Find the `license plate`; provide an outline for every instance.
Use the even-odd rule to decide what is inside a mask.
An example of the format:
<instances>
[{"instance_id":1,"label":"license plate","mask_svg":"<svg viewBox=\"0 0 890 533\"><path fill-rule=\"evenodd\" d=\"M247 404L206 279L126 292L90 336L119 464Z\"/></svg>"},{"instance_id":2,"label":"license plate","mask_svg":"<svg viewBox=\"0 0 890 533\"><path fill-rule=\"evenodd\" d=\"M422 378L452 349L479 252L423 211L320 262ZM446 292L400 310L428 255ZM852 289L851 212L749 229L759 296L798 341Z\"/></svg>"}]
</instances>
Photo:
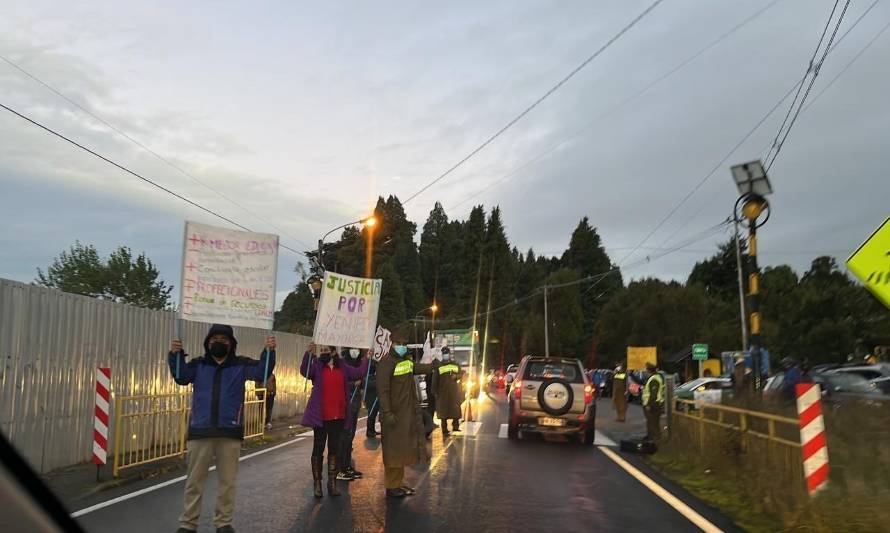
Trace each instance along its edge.
<instances>
[{"instance_id":1,"label":"license plate","mask_svg":"<svg viewBox=\"0 0 890 533\"><path fill-rule=\"evenodd\" d=\"M539 425L548 426L554 426L558 427L565 426L566 422L564 419L556 418L544 417L538 418Z\"/></svg>"}]
</instances>

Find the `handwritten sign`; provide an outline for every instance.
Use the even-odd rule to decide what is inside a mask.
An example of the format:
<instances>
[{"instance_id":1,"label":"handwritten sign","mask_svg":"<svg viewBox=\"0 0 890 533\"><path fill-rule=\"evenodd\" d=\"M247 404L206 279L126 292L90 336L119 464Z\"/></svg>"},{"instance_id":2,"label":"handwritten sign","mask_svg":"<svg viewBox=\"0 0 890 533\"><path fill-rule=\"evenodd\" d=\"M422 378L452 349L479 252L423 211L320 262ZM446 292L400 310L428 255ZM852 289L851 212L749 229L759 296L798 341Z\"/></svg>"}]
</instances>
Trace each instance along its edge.
<instances>
[{"instance_id":1,"label":"handwritten sign","mask_svg":"<svg viewBox=\"0 0 890 533\"><path fill-rule=\"evenodd\" d=\"M374 339L373 354L372 356L374 360L379 362L390 350L392 346L391 333L390 331L378 325Z\"/></svg>"},{"instance_id":2,"label":"handwritten sign","mask_svg":"<svg viewBox=\"0 0 890 533\"><path fill-rule=\"evenodd\" d=\"M358 278L326 271L319 302L313 337L315 344L370 349L374 340L377 322L382 283L379 279Z\"/></svg>"},{"instance_id":3,"label":"handwritten sign","mask_svg":"<svg viewBox=\"0 0 890 533\"><path fill-rule=\"evenodd\" d=\"M278 250L278 236L233 230L186 221L183 260L180 306L182 319L265 329L272 329L274 316Z\"/></svg>"}]
</instances>

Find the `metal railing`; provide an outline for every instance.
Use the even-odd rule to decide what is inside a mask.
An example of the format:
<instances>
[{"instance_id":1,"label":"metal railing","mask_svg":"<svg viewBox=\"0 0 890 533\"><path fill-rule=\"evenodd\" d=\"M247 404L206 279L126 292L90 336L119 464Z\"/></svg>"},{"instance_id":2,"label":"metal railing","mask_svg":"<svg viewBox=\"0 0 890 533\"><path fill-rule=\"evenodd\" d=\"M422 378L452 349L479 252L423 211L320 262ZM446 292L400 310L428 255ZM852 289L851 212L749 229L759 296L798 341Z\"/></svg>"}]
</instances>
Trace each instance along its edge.
<instances>
[{"instance_id":1,"label":"metal railing","mask_svg":"<svg viewBox=\"0 0 890 533\"><path fill-rule=\"evenodd\" d=\"M677 399L673 411L673 416L693 421L697 424L700 448L704 449L705 433L705 427L708 425L736 431L740 434L742 447L747 448L750 436L756 438L798 449L802 447L799 441L799 419L717 404Z\"/></svg>"},{"instance_id":2,"label":"metal railing","mask_svg":"<svg viewBox=\"0 0 890 533\"><path fill-rule=\"evenodd\" d=\"M128 396L122 396L114 398L114 410L113 475L117 477L122 470L174 457L185 457L190 409L191 391L181 393ZM266 389L247 389L245 393L245 400L243 408L244 439L262 437L265 431Z\"/></svg>"}]
</instances>

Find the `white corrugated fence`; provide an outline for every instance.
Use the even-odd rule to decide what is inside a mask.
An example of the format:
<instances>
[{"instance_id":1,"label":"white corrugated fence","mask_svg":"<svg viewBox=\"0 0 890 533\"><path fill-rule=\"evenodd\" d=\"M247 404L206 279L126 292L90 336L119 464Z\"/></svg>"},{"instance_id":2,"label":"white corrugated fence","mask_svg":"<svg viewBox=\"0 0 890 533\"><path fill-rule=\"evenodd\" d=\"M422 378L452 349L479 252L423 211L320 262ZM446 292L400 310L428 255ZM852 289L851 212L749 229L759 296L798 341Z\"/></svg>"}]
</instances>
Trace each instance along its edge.
<instances>
[{"instance_id":1,"label":"white corrugated fence","mask_svg":"<svg viewBox=\"0 0 890 533\"><path fill-rule=\"evenodd\" d=\"M91 460L95 397L95 368L111 367L113 395L159 394L182 390L172 380L165 361L174 332L175 312L155 311L95 299L0 278L0 429L37 471L43 472ZM303 408L303 379L299 374L299 360L311 339L305 336L275 332L278 342L276 374L277 393L274 418L296 415ZM259 357L268 331L235 327L239 356ZM181 334L188 354L203 355L202 345L209 324L182 321Z\"/></svg>"}]
</instances>

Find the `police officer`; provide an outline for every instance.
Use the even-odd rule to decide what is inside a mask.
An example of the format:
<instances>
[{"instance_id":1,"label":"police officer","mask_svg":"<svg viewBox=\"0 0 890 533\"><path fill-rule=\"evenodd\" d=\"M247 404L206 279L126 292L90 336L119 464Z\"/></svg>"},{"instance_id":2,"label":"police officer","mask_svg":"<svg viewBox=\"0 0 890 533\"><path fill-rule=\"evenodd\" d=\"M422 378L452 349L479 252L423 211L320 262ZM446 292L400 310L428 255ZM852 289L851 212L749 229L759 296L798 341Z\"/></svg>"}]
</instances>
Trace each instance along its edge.
<instances>
[{"instance_id":1,"label":"police officer","mask_svg":"<svg viewBox=\"0 0 890 533\"><path fill-rule=\"evenodd\" d=\"M647 424L647 431L646 440L653 441L658 441L661 436L661 428L660 417L664 409L665 393L665 379L657 369L656 365L650 362L646 366L649 376L642 391L642 402Z\"/></svg>"},{"instance_id":2,"label":"police officer","mask_svg":"<svg viewBox=\"0 0 890 533\"><path fill-rule=\"evenodd\" d=\"M438 416L442 424L442 433L444 438L449 435L448 426L448 419L452 420L452 431L459 431L462 397L461 384L463 372L453 360L448 347L442 348L441 361L434 373L434 389L436 393L437 400L436 404Z\"/></svg>"},{"instance_id":3,"label":"police officer","mask_svg":"<svg viewBox=\"0 0 890 533\"><path fill-rule=\"evenodd\" d=\"M616 411L616 422L625 422L627 407L627 375L621 364L616 366L613 378L612 392L613 398L613 405Z\"/></svg>"},{"instance_id":4,"label":"police officer","mask_svg":"<svg viewBox=\"0 0 890 533\"><path fill-rule=\"evenodd\" d=\"M394 345L391 351L381 359L377 367L377 388L382 428L382 441L386 497L400 498L415 494L414 489L404 484L404 467L428 461L429 453L427 449L420 403L414 374L423 375L433 372L433 365L413 362L408 356L408 347L400 343Z\"/></svg>"}]
</instances>

